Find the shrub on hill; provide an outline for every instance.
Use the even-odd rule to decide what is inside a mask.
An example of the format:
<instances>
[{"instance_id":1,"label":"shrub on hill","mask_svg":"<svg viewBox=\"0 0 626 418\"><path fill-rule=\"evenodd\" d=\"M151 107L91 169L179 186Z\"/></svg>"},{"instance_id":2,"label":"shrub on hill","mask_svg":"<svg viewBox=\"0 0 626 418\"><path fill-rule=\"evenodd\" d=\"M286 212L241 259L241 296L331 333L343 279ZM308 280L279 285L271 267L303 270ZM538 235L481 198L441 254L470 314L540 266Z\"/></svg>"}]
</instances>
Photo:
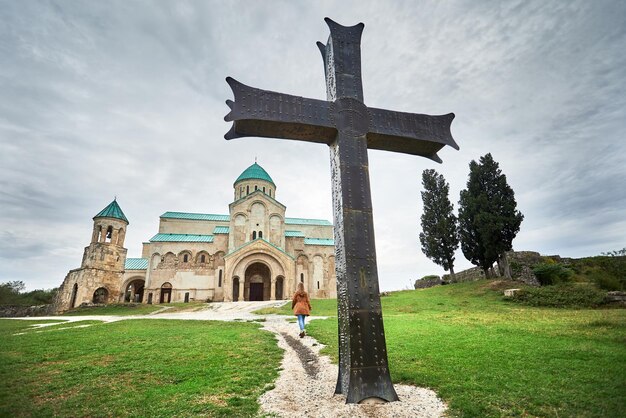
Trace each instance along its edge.
<instances>
[{"instance_id":1,"label":"shrub on hill","mask_svg":"<svg viewBox=\"0 0 626 418\"><path fill-rule=\"evenodd\" d=\"M555 263L543 262L545 263L540 263L535 266L532 271L542 286L551 285L568 282L573 275L573 271L559 263Z\"/></svg>"},{"instance_id":2,"label":"shrub on hill","mask_svg":"<svg viewBox=\"0 0 626 418\"><path fill-rule=\"evenodd\" d=\"M599 290L592 285L584 284L561 283L557 285L545 286L537 288L526 288L516 292L512 299L517 302L527 305L545 307L574 308L582 308L597 307L605 303L606 292Z\"/></svg>"},{"instance_id":3,"label":"shrub on hill","mask_svg":"<svg viewBox=\"0 0 626 418\"><path fill-rule=\"evenodd\" d=\"M571 267L577 275L585 280L593 283L600 288L608 291L619 290L626 290L626 256L597 256L571 260Z\"/></svg>"}]
</instances>

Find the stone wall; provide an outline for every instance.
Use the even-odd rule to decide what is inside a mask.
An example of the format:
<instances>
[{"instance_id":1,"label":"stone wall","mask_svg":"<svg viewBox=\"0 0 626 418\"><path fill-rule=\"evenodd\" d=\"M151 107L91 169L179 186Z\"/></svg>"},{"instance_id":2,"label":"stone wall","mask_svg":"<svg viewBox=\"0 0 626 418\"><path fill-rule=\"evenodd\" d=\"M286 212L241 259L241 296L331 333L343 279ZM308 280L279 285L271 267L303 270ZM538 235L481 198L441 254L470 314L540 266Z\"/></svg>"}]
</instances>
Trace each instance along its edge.
<instances>
[{"instance_id":1,"label":"stone wall","mask_svg":"<svg viewBox=\"0 0 626 418\"><path fill-rule=\"evenodd\" d=\"M428 276L425 278L419 279L415 281L414 286L415 289L423 289L433 287L439 285L447 284L447 282L445 282L438 276L434 276L430 277Z\"/></svg>"},{"instance_id":2,"label":"stone wall","mask_svg":"<svg viewBox=\"0 0 626 418\"><path fill-rule=\"evenodd\" d=\"M442 278L446 281L450 283L458 283L463 282L480 280L485 278L484 272L481 268L477 267L472 268L455 273L454 281L449 274L445 274Z\"/></svg>"},{"instance_id":3,"label":"stone wall","mask_svg":"<svg viewBox=\"0 0 626 418\"><path fill-rule=\"evenodd\" d=\"M54 312L53 305L49 304L48 305L28 306L0 306L0 317L26 317L45 316L52 315Z\"/></svg>"},{"instance_id":4,"label":"stone wall","mask_svg":"<svg viewBox=\"0 0 626 418\"><path fill-rule=\"evenodd\" d=\"M533 286L539 286L539 282L532 272L534 266L542 261L542 257L538 252L526 251L511 251L506 253L507 260L511 271L512 279ZM478 267L474 267L456 273L453 281L448 273L442 277L443 281L450 282L463 282L480 280L485 278L484 271ZM498 270L497 265L494 265L492 272L495 277L502 277L503 273ZM562 259L558 256L549 256L554 259Z\"/></svg>"}]
</instances>

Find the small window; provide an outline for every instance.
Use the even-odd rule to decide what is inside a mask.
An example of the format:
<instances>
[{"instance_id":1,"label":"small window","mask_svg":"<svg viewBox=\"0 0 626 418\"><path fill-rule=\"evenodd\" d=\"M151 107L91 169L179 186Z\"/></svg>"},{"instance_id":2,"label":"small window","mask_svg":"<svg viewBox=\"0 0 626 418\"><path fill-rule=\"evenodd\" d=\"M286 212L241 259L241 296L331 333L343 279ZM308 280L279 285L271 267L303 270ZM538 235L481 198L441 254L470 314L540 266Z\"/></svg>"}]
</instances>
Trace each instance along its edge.
<instances>
[{"instance_id":1,"label":"small window","mask_svg":"<svg viewBox=\"0 0 626 418\"><path fill-rule=\"evenodd\" d=\"M304 275L302 272L300 275L300 279L303 284L304 281Z\"/></svg>"},{"instance_id":2,"label":"small window","mask_svg":"<svg viewBox=\"0 0 626 418\"><path fill-rule=\"evenodd\" d=\"M317 282L317 288L319 291L320 288L320 284L318 280Z\"/></svg>"},{"instance_id":3,"label":"small window","mask_svg":"<svg viewBox=\"0 0 626 418\"><path fill-rule=\"evenodd\" d=\"M252 235L252 239L255 240L257 236L256 233L256 231L253 231Z\"/></svg>"},{"instance_id":4,"label":"small window","mask_svg":"<svg viewBox=\"0 0 626 418\"><path fill-rule=\"evenodd\" d=\"M219 270L218 283L218 287L222 287L222 272L223 274L222 270Z\"/></svg>"},{"instance_id":5,"label":"small window","mask_svg":"<svg viewBox=\"0 0 626 418\"><path fill-rule=\"evenodd\" d=\"M269 189L269 196L272 197L272 191L273 190Z\"/></svg>"},{"instance_id":6,"label":"small window","mask_svg":"<svg viewBox=\"0 0 626 418\"><path fill-rule=\"evenodd\" d=\"M183 257L183 262L186 262L184 263L188 262L188 256L186 253Z\"/></svg>"},{"instance_id":7,"label":"small window","mask_svg":"<svg viewBox=\"0 0 626 418\"><path fill-rule=\"evenodd\" d=\"M266 188L264 185L263 189L263 193L266 193Z\"/></svg>"},{"instance_id":8,"label":"small window","mask_svg":"<svg viewBox=\"0 0 626 418\"><path fill-rule=\"evenodd\" d=\"M263 238L263 236L262 231L259 231L258 236L259 238Z\"/></svg>"},{"instance_id":9,"label":"small window","mask_svg":"<svg viewBox=\"0 0 626 418\"><path fill-rule=\"evenodd\" d=\"M249 194L249 186L246 186L246 194Z\"/></svg>"},{"instance_id":10,"label":"small window","mask_svg":"<svg viewBox=\"0 0 626 418\"><path fill-rule=\"evenodd\" d=\"M257 185L253 186L255 187L255 191L258 190L258 186Z\"/></svg>"},{"instance_id":11,"label":"small window","mask_svg":"<svg viewBox=\"0 0 626 418\"><path fill-rule=\"evenodd\" d=\"M200 263L201 261L201 263L205 263L206 259L205 255L201 255Z\"/></svg>"}]
</instances>

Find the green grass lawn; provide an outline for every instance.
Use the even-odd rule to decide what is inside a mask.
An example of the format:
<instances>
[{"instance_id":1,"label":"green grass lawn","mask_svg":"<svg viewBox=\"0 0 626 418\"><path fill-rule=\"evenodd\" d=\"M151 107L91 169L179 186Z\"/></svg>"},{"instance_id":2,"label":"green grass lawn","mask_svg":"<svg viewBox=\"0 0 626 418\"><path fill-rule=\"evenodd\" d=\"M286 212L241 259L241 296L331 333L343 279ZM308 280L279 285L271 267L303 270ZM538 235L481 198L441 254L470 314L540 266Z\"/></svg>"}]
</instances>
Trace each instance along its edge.
<instances>
[{"instance_id":1,"label":"green grass lawn","mask_svg":"<svg viewBox=\"0 0 626 418\"><path fill-rule=\"evenodd\" d=\"M48 321L27 321L2 319L0 325L0 417L89 416L140 416L163 417L200 416L255 416L258 411L257 397L276 379L282 354L272 334L259 330L259 324L204 321L147 320L126 320L108 324L91 321L34 329L31 325ZM91 324L85 328L59 329L83 324Z\"/></svg>"},{"instance_id":2,"label":"green grass lawn","mask_svg":"<svg viewBox=\"0 0 626 418\"><path fill-rule=\"evenodd\" d=\"M562 309L529 307L505 301L489 282L481 281L414 291L397 292L382 298L391 374L394 381L432 388L451 406L450 415L473 417L527 416L566 417L626 417L626 309ZM0 320L0 416L253 416L258 413L257 398L275 379L282 354L271 334L258 329L259 322L178 321L146 319L128 320L106 324L93 321L55 325L35 330L30 325L49 321ZM312 300L313 313L331 319L310 321L308 332L326 345L324 351L336 360L337 346L336 300ZM288 304L271 312L293 315ZM60 329L79 325L91 325L84 328Z\"/></svg>"},{"instance_id":3,"label":"green grass lawn","mask_svg":"<svg viewBox=\"0 0 626 418\"><path fill-rule=\"evenodd\" d=\"M485 417L515 416L580 417L626 417L626 309L583 310L536 308L522 306L503 300L501 294L491 289L489 282L481 281L414 291L397 292L382 298L383 309L391 375L394 381L432 388L449 404L452 416ZM324 351L337 361L337 320L332 319L311 321L307 328L310 334L327 346ZM320 315L336 315L336 302L332 300L312 300L313 313Z\"/></svg>"},{"instance_id":4,"label":"green grass lawn","mask_svg":"<svg viewBox=\"0 0 626 418\"><path fill-rule=\"evenodd\" d=\"M170 313L188 311L193 311L207 308L209 304L202 302L191 302L187 303L179 302L174 303L162 304L114 304L102 306L79 307L65 313L61 316L72 316L103 315L125 316L134 315L146 315L157 311L165 307L170 308L163 312Z\"/></svg>"}]
</instances>

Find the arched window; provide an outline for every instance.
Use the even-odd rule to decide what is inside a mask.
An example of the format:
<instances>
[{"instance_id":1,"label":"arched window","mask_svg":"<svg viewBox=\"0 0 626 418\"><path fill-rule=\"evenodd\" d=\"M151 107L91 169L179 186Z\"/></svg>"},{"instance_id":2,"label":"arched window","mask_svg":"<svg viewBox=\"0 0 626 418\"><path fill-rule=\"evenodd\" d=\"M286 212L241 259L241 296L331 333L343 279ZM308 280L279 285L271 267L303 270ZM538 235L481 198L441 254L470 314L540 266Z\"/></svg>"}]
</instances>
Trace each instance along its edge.
<instances>
[{"instance_id":1,"label":"arched window","mask_svg":"<svg viewBox=\"0 0 626 418\"><path fill-rule=\"evenodd\" d=\"M110 226L107 228L106 237L106 242L110 243L112 238L113 229L112 226Z\"/></svg>"},{"instance_id":2,"label":"arched window","mask_svg":"<svg viewBox=\"0 0 626 418\"><path fill-rule=\"evenodd\" d=\"M269 189L269 196L272 197L272 191L273 190Z\"/></svg>"},{"instance_id":3,"label":"arched window","mask_svg":"<svg viewBox=\"0 0 626 418\"><path fill-rule=\"evenodd\" d=\"M205 263L206 262L206 258L204 254L202 255L201 256L200 261L201 263Z\"/></svg>"},{"instance_id":4,"label":"arched window","mask_svg":"<svg viewBox=\"0 0 626 418\"><path fill-rule=\"evenodd\" d=\"M304 275L302 272L300 275L300 279L303 284L304 281Z\"/></svg>"},{"instance_id":5,"label":"arched window","mask_svg":"<svg viewBox=\"0 0 626 418\"><path fill-rule=\"evenodd\" d=\"M246 194L249 194L249 186L250 185L246 186Z\"/></svg>"},{"instance_id":6,"label":"arched window","mask_svg":"<svg viewBox=\"0 0 626 418\"><path fill-rule=\"evenodd\" d=\"M239 196L240 198L243 197L243 186L241 186L240 189L240 196Z\"/></svg>"},{"instance_id":7,"label":"arched window","mask_svg":"<svg viewBox=\"0 0 626 418\"><path fill-rule=\"evenodd\" d=\"M321 282L317 281L317 288L319 291L320 287L320 283Z\"/></svg>"},{"instance_id":8,"label":"arched window","mask_svg":"<svg viewBox=\"0 0 626 418\"><path fill-rule=\"evenodd\" d=\"M253 231L252 235L252 239L255 240L257 236L257 235L256 231Z\"/></svg>"},{"instance_id":9,"label":"arched window","mask_svg":"<svg viewBox=\"0 0 626 418\"><path fill-rule=\"evenodd\" d=\"M116 244L120 246L124 245L123 244L125 232L123 228L120 228L118 232L117 242Z\"/></svg>"},{"instance_id":10,"label":"arched window","mask_svg":"<svg viewBox=\"0 0 626 418\"><path fill-rule=\"evenodd\" d=\"M255 191L258 190L258 186L257 185L253 186L255 187Z\"/></svg>"},{"instance_id":11,"label":"arched window","mask_svg":"<svg viewBox=\"0 0 626 418\"><path fill-rule=\"evenodd\" d=\"M188 254L184 254L183 258L183 262L186 262L184 263L188 262Z\"/></svg>"},{"instance_id":12,"label":"arched window","mask_svg":"<svg viewBox=\"0 0 626 418\"><path fill-rule=\"evenodd\" d=\"M259 238L263 238L262 230L261 232L260 230L258 234Z\"/></svg>"},{"instance_id":13,"label":"arched window","mask_svg":"<svg viewBox=\"0 0 626 418\"><path fill-rule=\"evenodd\" d=\"M218 287L222 287L222 275L223 273L221 269L219 270L218 281Z\"/></svg>"},{"instance_id":14,"label":"arched window","mask_svg":"<svg viewBox=\"0 0 626 418\"><path fill-rule=\"evenodd\" d=\"M266 193L266 188L264 185L263 189L263 193Z\"/></svg>"},{"instance_id":15,"label":"arched window","mask_svg":"<svg viewBox=\"0 0 626 418\"><path fill-rule=\"evenodd\" d=\"M78 286L76 282L73 286L70 303L70 309L74 308L76 303L76 298L77 296Z\"/></svg>"}]
</instances>

